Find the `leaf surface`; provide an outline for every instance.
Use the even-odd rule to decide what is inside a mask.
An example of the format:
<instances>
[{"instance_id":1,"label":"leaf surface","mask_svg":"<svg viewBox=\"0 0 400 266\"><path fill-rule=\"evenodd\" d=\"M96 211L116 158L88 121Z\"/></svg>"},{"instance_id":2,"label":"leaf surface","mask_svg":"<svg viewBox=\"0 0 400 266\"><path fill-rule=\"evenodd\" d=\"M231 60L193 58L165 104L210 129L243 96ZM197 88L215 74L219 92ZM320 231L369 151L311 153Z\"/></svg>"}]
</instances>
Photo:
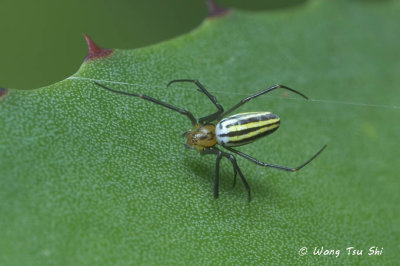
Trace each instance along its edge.
<instances>
[{"instance_id":1,"label":"leaf surface","mask_svg":"<svg viewBox=\"0 0 400 266\"><path fill-rule=\"evenodd\" d=\"M351 263L392 264L398 261L400 184L397 174L400 124L399 99L400 69L398 23L399 4L392 0L381 4L337 1L310 1L306 5L290 9L265 12L245 12L234 10L224 16L206 19L196 30L169 41L136 50L114 50L109 56L84 62L75 75L51 86L33 90L8 90L0 99L0 226L3 235L0 239L1 261L6 264L81 264L85 265L102 264L248 264ZM232 189L233 175L231 165L224 159L221 166L220 198L214 201L212 194L215 158L184 149L180 134L191 128L189 120L181 115L140 99L113 94L94 85L94 80L118 90L145 94L191 111L199 118L214 111L214 105L191 84L176 84L166 89L168 81L181 78L198 79L215 95L226 110L245 97L277 83L297 89L313 100L306 101L284 91L277 91L243 106L239 111L272 111L282 118L281 128L271 136L239 149L261 160L294 167L307 159L327 142L329 147L314 161L296 174L257 166L241 158L238 162L252 189L253 201L248 204L245 190L240 182ZM340 257L312 255L315 247L341 251ZM368 256L368 250L372 245L384 250L382 256ZM347 256L347 246L363 250L363 256ZM308 247L308 255L299 256L300 247Z\"/></svg>"}]
</instances>

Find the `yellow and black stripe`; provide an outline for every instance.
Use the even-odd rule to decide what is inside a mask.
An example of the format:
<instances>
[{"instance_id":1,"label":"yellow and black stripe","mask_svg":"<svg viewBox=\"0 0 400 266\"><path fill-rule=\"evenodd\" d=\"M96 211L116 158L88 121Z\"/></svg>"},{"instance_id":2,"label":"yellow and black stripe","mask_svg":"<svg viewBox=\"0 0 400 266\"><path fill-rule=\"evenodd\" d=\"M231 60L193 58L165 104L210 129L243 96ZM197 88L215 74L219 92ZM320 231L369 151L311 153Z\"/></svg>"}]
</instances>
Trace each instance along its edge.
<instances>
[{"instance_id":1,"label":"yellow and black stripe","mask_svg":"<svg viewBox=\"0 0 400 266\"><path fill-rule=\"evenodd\" d=\"M227 146L240 146L254 141L264 136L268 135L272 133L279 128L280 124L280 119L277 115L270 112L252 112L248 113L242 113L238 114L225 118L219 122L216 126L216 134L217 142L222 145Z\"/></svg>"}]
</instances>

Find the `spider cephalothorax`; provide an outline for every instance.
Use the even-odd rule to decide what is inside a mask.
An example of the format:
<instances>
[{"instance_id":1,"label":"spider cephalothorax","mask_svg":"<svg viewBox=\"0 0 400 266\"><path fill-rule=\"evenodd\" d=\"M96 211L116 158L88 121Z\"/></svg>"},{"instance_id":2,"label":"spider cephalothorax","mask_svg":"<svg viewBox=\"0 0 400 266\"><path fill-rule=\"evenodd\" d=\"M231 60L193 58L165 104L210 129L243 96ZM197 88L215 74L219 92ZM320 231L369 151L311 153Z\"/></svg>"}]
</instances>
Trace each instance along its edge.
<instances>
[{"instance_id":1,"label":"spider cephalothorax","mask_svg":"<svg viewBox=\"0 0 400 266\"><path fill-rule=\"evenodd\" d=\"M203 125L198 123L194 129L189 131L185 134L187 138L187 145L199 150L203 150L205 148L209 148L215 146L217 143L217 139L215 133L215 125L211 124Z\"/></svg>"}]
</instances>

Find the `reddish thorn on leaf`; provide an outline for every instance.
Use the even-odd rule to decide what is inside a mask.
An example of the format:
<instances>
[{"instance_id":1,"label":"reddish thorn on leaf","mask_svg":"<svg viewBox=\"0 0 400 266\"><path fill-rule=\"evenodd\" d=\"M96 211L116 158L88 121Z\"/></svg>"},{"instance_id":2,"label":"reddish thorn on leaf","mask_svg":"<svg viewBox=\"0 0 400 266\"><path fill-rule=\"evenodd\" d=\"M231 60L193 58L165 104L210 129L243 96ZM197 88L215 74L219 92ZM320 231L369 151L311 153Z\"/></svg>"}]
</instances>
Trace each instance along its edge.
<instances>
[{"instance_id":1,"label":"reddish thorn on leaf","mask_svg":"<svg viewBox=\"0 0 400 266\"><path fill-rule=\"evenodd\" d=\"M0 88L0 98L4 97L4 95L5 97L8 92L8 89L4 88Z\"/></svg>"},{"instance_id":2,"label":"reddish thorn on leaf","mask_svg":"<svg viewBox=\"0 0 400 266\"><path fill-rule=\"evenodd\" d=\"M93 59L102 58L106 57L112 53L112 50L110 49L105 49L98 46L88 35L84 34L83 35L86 40L88 47L88 53L85 59L85 61L88 61Z\"/></svg>"},{"instance_id":3,"label":"reddish thorn on leaf","mask_svg":"<svg viewBox=\"0 0 400 266\"><path fill-rule=\"evenodd\" d=\"M217 5L214 0L206 0L206 3L208 7L209 11L209 17L216 17L221 16L225 14L230 10L225 8L224 8Z\"/></svg>"}]
</instances>

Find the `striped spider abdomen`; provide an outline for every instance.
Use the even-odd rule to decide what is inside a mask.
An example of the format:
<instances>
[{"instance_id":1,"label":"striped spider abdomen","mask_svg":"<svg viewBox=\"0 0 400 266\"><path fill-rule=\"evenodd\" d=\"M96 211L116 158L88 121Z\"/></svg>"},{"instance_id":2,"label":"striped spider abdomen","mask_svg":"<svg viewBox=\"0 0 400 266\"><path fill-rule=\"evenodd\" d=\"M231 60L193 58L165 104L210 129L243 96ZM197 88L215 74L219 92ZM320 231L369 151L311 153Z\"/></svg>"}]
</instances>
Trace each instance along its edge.
<instances>
[{"instance_id":1,"label":"striped spider abdomen","mask_svg":"<svg viewBox=\"0 0 400 266\"><path fill-rule=\"evenodd\" d=\"M218 144L231 147L245 145L272 133L280 127L280 118L276 114L269 112L249 112L247 113L241 113L227 117L218 122L216 126L216 136Z\"/></svg>"}]
</instances>

